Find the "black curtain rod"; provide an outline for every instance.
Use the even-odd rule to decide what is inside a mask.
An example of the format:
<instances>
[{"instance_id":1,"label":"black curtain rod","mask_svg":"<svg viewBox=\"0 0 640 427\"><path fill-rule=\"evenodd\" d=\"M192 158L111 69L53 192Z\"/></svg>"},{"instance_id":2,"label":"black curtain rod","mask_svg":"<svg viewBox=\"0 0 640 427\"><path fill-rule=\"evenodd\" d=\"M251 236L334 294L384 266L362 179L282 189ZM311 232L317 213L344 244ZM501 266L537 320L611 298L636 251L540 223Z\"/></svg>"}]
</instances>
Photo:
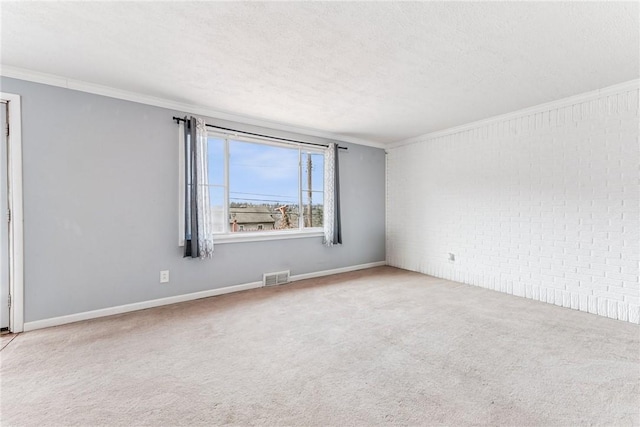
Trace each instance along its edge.
<instances>
[{"instance_id":1,"label":"black curtain rod","mask_svg":"<svg viewBox=\"0 0 640 427\"><path fill-rule=\"evenodd\" d=\"M301 141L272 136L244 131L228 128L207 124L205 125L208 127L249 135L267 138L284 141L307 145L317 146L324 147L328 147L328 145L308 142ZM182 118L173 116L173 118L177 123L186 121ZM338 146L338 148L344 150L349 150L345 147Z\"/></svg>"}]
</instances>

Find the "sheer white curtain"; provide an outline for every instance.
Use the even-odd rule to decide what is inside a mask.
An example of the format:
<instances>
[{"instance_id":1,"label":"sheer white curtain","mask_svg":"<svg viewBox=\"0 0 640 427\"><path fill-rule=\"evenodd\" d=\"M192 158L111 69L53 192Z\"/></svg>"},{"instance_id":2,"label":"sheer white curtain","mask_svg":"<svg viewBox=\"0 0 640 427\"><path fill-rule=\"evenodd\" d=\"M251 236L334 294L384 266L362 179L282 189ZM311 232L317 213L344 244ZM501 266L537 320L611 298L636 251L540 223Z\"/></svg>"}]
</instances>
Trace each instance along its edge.
<instances>
[{"instance_id":1,"label":"sheer white curtain","mask_svg":"<svg viewBox=\"0 0 640 427\"><path fill-rule=\"evenodd\" d=\"M205 121L192 116L184 118L184 127L183 132L185 176L184 197L184 256L194 258L211 258L213 254L212 213L208 182L208 141Z\"/></svg>"},{"instance_id":2,"label":"sheer white curtain","mask_svg":"<svg viewBox=\"0 0 640 427\"><path fill-rule=\"evenodd\" d=\"M331 246L342 243L341 232L340 202L339 185L339 172L338 147L335 143L331 143L325 151L324 168L324 216L323 220L324 224L324 245Z\"/></svg>"},{"instance_id":3,"label":"sheer white curtain","mask_svg":"<svg viewBox=\"0 0 640 427\"><path fill-rule=\"evenodd\" d=\"M208 140L205 120L198 118L196 120L195 157L197 180L198 185L196 191L197 205L198 254L200 258L211 258L214 251L212 227L212 212L209 189L208 166Z\"/></svg>"}]
</instances>

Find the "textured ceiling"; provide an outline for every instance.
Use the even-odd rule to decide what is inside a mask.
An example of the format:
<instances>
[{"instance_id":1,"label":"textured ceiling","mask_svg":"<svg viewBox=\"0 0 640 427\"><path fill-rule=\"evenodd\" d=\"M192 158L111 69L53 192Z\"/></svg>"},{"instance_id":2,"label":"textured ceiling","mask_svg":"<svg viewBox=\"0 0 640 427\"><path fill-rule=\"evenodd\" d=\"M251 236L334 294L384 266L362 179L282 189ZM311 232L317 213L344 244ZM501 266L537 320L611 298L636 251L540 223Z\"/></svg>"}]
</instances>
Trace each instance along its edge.
<instances>
[{"instance_id":1,"label":"textured ceiling","mask_svg":"<svg viewBox=\"0 0 640 427\"><path fill-rule=\"evenodd\" d=\"M546 3L458 2L293 2L1 2L1 64L107 86L249 117L314 129L376 142L388 143L639 78L639 3L587 2Z\"/></svg>"}]
</instances>

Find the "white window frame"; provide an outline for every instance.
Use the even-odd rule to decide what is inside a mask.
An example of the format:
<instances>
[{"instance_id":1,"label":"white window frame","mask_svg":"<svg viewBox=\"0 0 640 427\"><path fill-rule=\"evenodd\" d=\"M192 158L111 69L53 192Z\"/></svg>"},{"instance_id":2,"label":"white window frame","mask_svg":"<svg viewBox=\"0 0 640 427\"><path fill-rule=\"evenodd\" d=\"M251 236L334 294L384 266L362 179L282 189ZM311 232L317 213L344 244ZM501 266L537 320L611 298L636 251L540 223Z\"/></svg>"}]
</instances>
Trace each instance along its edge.
<instances>
[{"instance_id":1,"label":"white window frame","mask_svg":"<svg viewBox=\"0 0 640 427\"><path fill-rule=\"evenodd\" d=\"M8 103L8 114L7 121L10 131L7 143L9 149L7 154L9 186L8 191L8 199L11 211L11 220L9 228L9 261L10 265L9 286L9 291L11 298L11 306L9 310L9 331L13 333L24 332L24 235L23 224L24 220L23 201L22 159L21 112L21 95L0 92L0 99Z\"/></svg>"},{"instance_id":2,"label":"white window frame","mask_svg":"<svg viewBox=\"0 0 640 427\"><path fill-rule=\"evenodd\" d=\"M298 149L298 208L300 212L298 216L298 228L286 230L269 230L246 232L240 233L231 231L228 221L223 221L224 231L213 234L214 244L231 243L301 238L324 237L324 231L322 227L304 227L302 196L302 151L320 154L325 154L322 148L309 147L303 144L276 142L272 140L255 137L250 138L222 132L208 131L207 136L224 140L224 151L225 155L224 166L224 183L225 191L224 218L229 218L229 140L293 149ZM179 246L184 246L184 227L185 223L184 212L185 189L184 162L185 155L184 148L184 125L180 122L179 131L179 153L178 157L179 165L178 171L179 175L179 216Z\"/></svg>"}]
</instances>

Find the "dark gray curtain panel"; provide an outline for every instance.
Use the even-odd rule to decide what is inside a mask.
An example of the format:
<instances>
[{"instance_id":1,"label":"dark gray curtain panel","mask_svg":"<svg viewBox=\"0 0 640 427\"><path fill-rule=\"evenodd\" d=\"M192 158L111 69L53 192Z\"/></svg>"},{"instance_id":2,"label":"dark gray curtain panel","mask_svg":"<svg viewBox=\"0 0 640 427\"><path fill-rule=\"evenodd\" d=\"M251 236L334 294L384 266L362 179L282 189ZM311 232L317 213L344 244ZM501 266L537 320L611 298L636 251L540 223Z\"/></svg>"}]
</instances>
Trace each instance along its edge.
<instances>
[{"instance_id":1,"label":"dark gray curtain panel","mask_svg":"<svg viewBox=\"0 0 640 427\"><path fill-rule=\"evenodd\" d=\"M340 191L339 168L339 148L338 144L333 144L329 147L333 152L334 167L333 168L334 177L333 181L334 183L334 204L333 213L334 217L333 220L333 232L331 238L331 244L342 244L341 222L340 205Z\"/></svg>"},{"instance_id":2,"label":"dark gray curtain panel","mask_svg":"<svg viewBox=\"0 0 640 427\"><path fill-rule=\"evenodd\" d=\"M185 117L184 126L185 162L185 234L184 257L199 258L198 229L198 199L197 195L198 185L198 164L196 160L197 151L196 136L196 119L193 116L189 117Z\"/></svg>"}]
</instances>

